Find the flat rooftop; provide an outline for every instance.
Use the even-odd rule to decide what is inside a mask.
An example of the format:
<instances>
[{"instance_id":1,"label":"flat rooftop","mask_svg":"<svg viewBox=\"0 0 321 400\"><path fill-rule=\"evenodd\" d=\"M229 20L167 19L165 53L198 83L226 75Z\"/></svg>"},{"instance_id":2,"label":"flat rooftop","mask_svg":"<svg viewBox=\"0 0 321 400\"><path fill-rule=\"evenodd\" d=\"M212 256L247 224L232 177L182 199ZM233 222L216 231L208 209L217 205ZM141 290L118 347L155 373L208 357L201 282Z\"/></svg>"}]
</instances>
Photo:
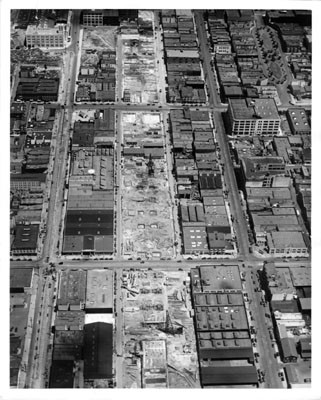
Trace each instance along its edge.
<instances>
[{"instance_id":1,"label":"flat rooftop","mask_svg":"<svg viewBox=\"0 0 321 400\"><path fill-rule=\"evenodd\" d=\"M292 277L293 286L297 287L300 286L311 286L311 268L309 267L292 267L288 269L290 269L291 279Z\"/></svg>"},{"instance_id":2,"label":"flat rooftop","mask_svg":"<svg viewBox=\"0 0 321 400\"><path fill-rule=\"evenodd\" d=\"M238 266L202 266L190 271L193 273L193 278L198 279L201 283L203 291L237 290L242 290L242 285Z\"/></svg>"},{"instance_id":3,"label":"flat rooftop","mask_svg":"<svg viewBox=\"0 0 321 400\"><path fill-rule=\"evenodd\" d=\"M67 271L61 271L60 276L59 288L58 297L58 304L78 304L85 301L86 281L86 271L78 270L69 270Z\"/></svg>"},{"instance_id":4,"label":"flat rooftop","mask_svg":"<svg viewBox=\"0 0 321 400\"><path fill-rule=\"evenodd\" d=\"M86 308L91 309L100 308L109 309L113 309L113 272L109 270L87 270L87 279L86 302Z\"/></svg>"},{"instance_id":5,"label":"flat rooftop","mask_svg":"<svg viewBox=\"0 0 321 400\"><path fill-rule=\"evenodd\" d=\"M256 118L263 119L280 119L275 101L270 98L268 99L230 99L229 103L231 110L234 119L252 119Z\"/></svg>"},{"instance_id":6,"label":"flat rooftop","mask_svg":"<svg viewBox=\"0 0 321 400\"><path fill-rule=\"evenodd\" d=\"M294 231L284 231L280 232L276 231L272 231L270 235L267 236L269 247L284 248L307 248L306 244L304 240L302 232Z\"/></svg>"},{"instance_id":7,"label":"flat rooftop","mask_svg":"<svg viewBox=\"0 0 321 400\"><path fill-rule=\"evenodd\" d=\"M12 249L36 249L37 245L38 233L39 229L39 225L18 225L15 229L15 238L12 247Z\"/></svg>"},{"instance_id":8,"label":"flat rooftop","mask_svg":"<svg viewBox=\"0 0 321 400\"><path fill-rule=\"evenodd\" d=\"M10 289L25 288L29 288L31 285L31 283L33 268L17 268L13 269L10 269Z\"/></svg>"},{"instance_id":9,"label":"flat rooftop","mask_svg":"<svg viewBox=\"0 0 321 400\"><path fill-rule=\"evenodd\" d=\"M207 386L224 385L234 385L257 384L257 372L255 366L247 366L241 365L243 366L213 367L201 367L201 376L202 384Z\"/></svg>"},{"instance_id":10,"label":"flat rooftop","mask_svg":"<svg viewBox=\"0 0 321 400\"><path fill-rule=\"evenodd\" d=\"M235 305L239 306L243 305L243 295L240 293L196 293L194 296L194 302L195 306L228 306Z\"/></svg>"},{"instance_id":11,"label":"flat rooftop","mask_svg":"<svg viewBox=\"0 0 321 400\"><path fill-rule=\"evenodd\" d=\"M206 307L196 307L195 310L196 327L197 331L213 331L236 330L247 330L248 326L246 314L244 306L228 306L214 307L210 306Z\"/></svg>"}]
</instances>

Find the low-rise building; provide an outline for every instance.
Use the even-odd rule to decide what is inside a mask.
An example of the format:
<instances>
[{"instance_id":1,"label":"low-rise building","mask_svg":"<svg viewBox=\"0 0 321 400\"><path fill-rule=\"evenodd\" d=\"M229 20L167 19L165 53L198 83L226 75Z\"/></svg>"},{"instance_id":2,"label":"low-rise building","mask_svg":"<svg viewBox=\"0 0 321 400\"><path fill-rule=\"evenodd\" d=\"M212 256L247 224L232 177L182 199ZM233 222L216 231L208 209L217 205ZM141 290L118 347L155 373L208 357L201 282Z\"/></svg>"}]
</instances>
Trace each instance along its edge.
<instances>
[{"instance_id":1,"label":"low-rise building","mask_svg":"<svg viewBox=\"0 0 321 400\"><path fill-rule=\"evenodd\" d=\"M285 337L287 338L283 338L280 340L281 350L282 361L285 363L292 362L296 362L298 357L298 353L297 353L294 339L289 337Z\"/></svg>"},{"instance_id":2,"label":"low-rise building","mask_svg":"<svg viewBox=\"0 0 321 400\"><path fill-rule=\"evenodd\" d=\"M269 254L281 256L308 257L308 248L304 239L302 232L298 231L274 231L267 234L267 245Z\"/></svg>"},{"instance_id":3,"label":"low-rise building","mask_svg":"<svg viewBox=\"0 0 321 400\"><path fill-rule=\"evenodd\" d=\"M311 128L308 119L307 115L304 109L300 108L289 108L287 111L287 117L291 130L294 135L303 134L311 134Z\"/></svg>"}]
</instances>

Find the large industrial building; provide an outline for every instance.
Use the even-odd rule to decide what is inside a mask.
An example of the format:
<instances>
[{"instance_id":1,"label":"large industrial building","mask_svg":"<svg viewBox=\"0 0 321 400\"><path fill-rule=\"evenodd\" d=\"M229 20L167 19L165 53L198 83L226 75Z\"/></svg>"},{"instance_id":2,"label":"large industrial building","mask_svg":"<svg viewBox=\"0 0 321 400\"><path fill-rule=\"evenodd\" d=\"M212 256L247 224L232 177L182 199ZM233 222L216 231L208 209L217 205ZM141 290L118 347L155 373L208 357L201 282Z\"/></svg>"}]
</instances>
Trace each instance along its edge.
<instances>
[{"instance_id":1,"label":"large industrial building","mask_svg":"<svg viewBox=\"0 0 321 400\"><path fill-rule=\"evenodd\" d=\"M72 254L93 254L97 253L108 254L113 252L113 210L69 210L67 213L63 253Z\"/></svg>"},{"instance_id":2,"label":"large industrial building","mask_svg":"<svg viewBox=\"0 0 321 400\"><path fill-rule=\"evenodd\" d=\"M238 135L242 136L265 135L277 135L279 132L281 121L274 99L256 99L229 99L228 105L229 104L227 113L229 129L228 134L237 136Z\"/></svg>"},{"instance_id":3,"label":"large industrial building","mask_svg":"<svg viewBox=\"0 0 321 400\"><path fill-rule=\"evenodd\" d=\"M74 132L72 146L72 163L71 172L68 178L68 200L65 218L65 229L62 250L63 254L74 255L109 255L113 253L114 247L114 163L113 148L115 115L114 111L103 111L95 113L94 121L76 121L74 125ZM80 117L85 114L80 112Z\"/></svg>"},{"instance_id":4,"label":"large industrial building","mask_svg":"<svg viewBox=\"0 0 321 400\"><path fill-rule=\"evenodd\" d=\"M111 313L114 307L113 304L113 272L110 270L88 270L87 275L86 302L86 313L98 313L107 312Z\"/></svg>"},{"instance_id":5,"label":"large industrial building","mask_svg":"<svg viewBox=\"0 0 321 400\"><path fill-rule=\"evenodd\" d=\"M29 25L26 32L26 42L27 46L33 47L54 48L63 48L67 37L66 32L66 26L61 24L53 27L42 27L33 25Z\"/></svg>"},{"instance_id":6,"label":"large industrial building","mask_svg":"<svg viewBox=\"0 0 321 400\"><path fill-rule=\"evenodd\" d=\"M231 386L242 385L257 385L257 376L249 329L242 291L242 284L239 270L237 266L202 266L191 270L192 301L194 309L196 334L200 368L201 382L203 387Z\"/></svg>"},{"instance_id":7,"label":"large industrial building","mask_svg":"<svg viewBox=\"0 0 321 400\"><path fill-rule=\"evenodd\" d=\"M111 324L100 322L95 322L97 323L86 324L84 328L84 378L88 380L105 379L111 379L113 375L113 364L112 360L113 348L113 327Z\"/></svg>"},{"instance_id":8,"label":"large industrial building","mask_svg":"<svg viewBox=\"0 0 321 400\"><path fill-rule=\"evenodd\" d=\"M58 310L66 311L70 309L75 311L83 309L83 306L85 302L86 286L86 271L80 270L69 270L61 272L60 277L58 293L57 300Z\"/></svg>"}]
</instances>

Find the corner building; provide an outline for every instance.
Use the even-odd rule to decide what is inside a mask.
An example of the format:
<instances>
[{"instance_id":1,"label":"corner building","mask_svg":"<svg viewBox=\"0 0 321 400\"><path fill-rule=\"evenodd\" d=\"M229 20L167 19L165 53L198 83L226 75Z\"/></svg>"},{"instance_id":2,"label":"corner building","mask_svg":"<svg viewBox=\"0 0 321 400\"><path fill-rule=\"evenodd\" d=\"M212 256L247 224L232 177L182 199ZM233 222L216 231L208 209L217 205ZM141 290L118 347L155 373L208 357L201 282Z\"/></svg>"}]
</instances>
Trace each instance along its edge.
<instances>
[{"instance_id":1,"label":"corner building","mask_svg":"<svg viewBox=\"0 0 321 400\"><path fill-rule=\"evenodd\" d=\"M279 116L277 108L274 99L229 99L227 116L228 128L228 134L238 136L269 135L277 135L279 132L281 120Z\"/></svg>"}]
</instances>

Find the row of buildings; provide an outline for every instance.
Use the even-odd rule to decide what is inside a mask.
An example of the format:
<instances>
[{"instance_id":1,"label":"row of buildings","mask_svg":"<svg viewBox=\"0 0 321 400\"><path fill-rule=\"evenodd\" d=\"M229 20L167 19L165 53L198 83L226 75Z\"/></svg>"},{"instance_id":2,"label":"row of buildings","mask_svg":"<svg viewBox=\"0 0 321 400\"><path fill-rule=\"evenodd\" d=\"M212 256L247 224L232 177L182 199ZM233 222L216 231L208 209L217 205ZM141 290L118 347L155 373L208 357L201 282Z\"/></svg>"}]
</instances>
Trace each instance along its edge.
<instances>
[{"instance_id":1,"label":"row of buildings","mask_svg":"<svg viewBox=\"0 0 321 400\"><path fill-rule=\"evenodd\" d=\"M272 11L268 11L266 17L267 21L278 33L283 50L286 54L293 76L290 86L290 89L293 96L293 102L298 104L302 103L306 104L310 104L312 91L311 92L312 50L312 32L311 28L312 16L311 10L285 10L280 13L277 9Z\"/></svg>"},{"instance_id":2,"label":"row of buildings","mask_svg":"<svg viewBox=\"0 0 321 400\"><path fill-rule=\"evenodd\" d=\"M92 101L99 102L115 102L116 70L116 52L111 50L103 50L98 57L98 61L96 65L81 65L78 76L76 96L76 102L82 102Z\"/></svg>"},{"instance_id":3,"label":"row of buildings","mask_svg":"<svg viewBox=\"0 0 321 400\"><path fill-rule=\"evenodd\" d=\"M166 80L168 85L167 100L172 103L196 103L200 104L206 102L206 97L203 76L199 57L197 37L195 30L193 16L191 11L167 10L162 10L161 15L161 23L163 30L163 38L166 68L167 70L167 76Z\"/></svg>"},{"instance_id":4,"label":"row of buildings","mask_svg":"<svg viewBox=\"0 0 321 400\"><path fill-rule=\"evenodd\" d=\"M254 25L254 18L252 10L228 10L235 13L231 13L223 10L216 10L207 12L207 21L213 58L212 64L215 68L223 100L230 98L245 98L246 90L250 87L254 86L267 85L267 80L263 72L263 68L259 59L255 39L252 33Z\"/></svg>"},{"instance_id":5,"label":"row of buildings","mask_svg":"<svg viewBox=\"0 0 321 400\"><path fill-rule=\"evenodd\" d=\"M46 172L48 168L51 149L51 139L56 109L42 103L33 103L29 106L27 111L26 103L20 102L13 102L10 111L11 130L10 135L11 168L10 181L10 218L11 240L11 254L14 256L37 256L38 239L43 237L45 232L39 230L43 211L43 203L47 196L45 192L46 186Z\"/></svg>"},{"instance_id":6,"label":"row of buildings","mask_svg":"<svg viewBox=\"0 0 321 400\"><path fill-rule=\"evenodd\" d=\"M88 271L78 270L61 271L59 277L57 302L53 330L53 345L49 388L94 387L96 381L105 381L105 387L112 386L113 368L113 272L106 270L92 270Z\"/></svg>"},{"instance_id":7,"label":"row of buildings","mask_svg":"<svg viewBox=\"0 0 321 400\"><path fill-rule=\"evenodd\" d=\"M270 301L270 305L275 336L279 347L281 359L285 364L285 371L289 387L300 387L305 381L305 376L310 377L310 372L306 363L311 360L311 267L300 267L289 265L285 267L276 267L273 262L269 262L264 265L262 283L265 290L266 296Z\"/></svg>"},{"instance_id":8,"label":"row of buildings","mask_svg":"<svg viewBox=\"0 0 321 400\"><path fill-rule=\"evenodd\" d=\"M67 203L62 253L68 255L112 254L114 246L114 138L115 114L114 110L108 109L101 111L96 111L93 118L85 119L82 111L74 125L70 157L70 174L67 179L65 199Z\"/></svg>"},{"instance_id":9,"label":"row of buildings","mask_svg":"<svg viewBox=\"0 0 321 400\"><path fill-rule=\"evenodd\" d=\"M31 288L35 282L36 275L34 272L33 268L24 268L11 268L10 271L10 387L16 388L18 384L19 374L22 368L22 362L25 344L27 337L26 333L27 331L31 294L32 293Z\"/></svg>"},{"instance_id":10,"label":"row of buildings","mask_svg":"<svg viewBox=\"0 0 321 400\"><path fill-rule=\"evenodd\" d=\"M185 254L232 254L234 250L226 200L223 188L218 156L216 152L216 146L214 142L213 129L208 112L190 110L186 108L182 110L171 110L170 115L174 161L174 170L177 187L177 196L180 202L179 210L183 241L183 250Z\"/></svg>"},{"instance_id":11,"label":"row of buildings","mask_svg":"<svg viewBox=\"0 0 321 400\"><path fill-rule=\"evenodd\" d=\"M242 290L242 283L238 266L200 266L191 270L191 287L192 303L194 311L194 321L200 370L201 387L250 387L257 386L258 380L251 340L251 335L246 312Z\"/></svg>"},{"instance_id":12,"label":"row of buildings","mask_svg":"<svg viewBox=\"0 0 321 400\"><path fill-rule=\"evenodd\" d=\"M59 85L59 76L57 71L51 70L51 71L44 69L38 72L35 66L29 66L21 65L19 73L19 79L15 97L16 100L27 101L57 101L58 97Z\"/></svg>"},{"instance_id":13,"label":"row of buildings","mask_svg":"<svg viewBox=\"0 0 321 400\"><path fill-rule=\"evenodd\" d=\"M273 155L260 156L250 155L240 155L241 173L240 179L243 181L247 204L250 225L254 235L257 248L260 253L266 252L272 255L278 256L309 257L310 241L308 233L300 214L299 207L296 201L296 196L293 185L293 176L289 165L289 161L285 162L280 149L284 150L282 138L275 138L272 148L276 148ZM295 165L295 169L299 171L304 167Z\"/></svg>"}]
</instances>

